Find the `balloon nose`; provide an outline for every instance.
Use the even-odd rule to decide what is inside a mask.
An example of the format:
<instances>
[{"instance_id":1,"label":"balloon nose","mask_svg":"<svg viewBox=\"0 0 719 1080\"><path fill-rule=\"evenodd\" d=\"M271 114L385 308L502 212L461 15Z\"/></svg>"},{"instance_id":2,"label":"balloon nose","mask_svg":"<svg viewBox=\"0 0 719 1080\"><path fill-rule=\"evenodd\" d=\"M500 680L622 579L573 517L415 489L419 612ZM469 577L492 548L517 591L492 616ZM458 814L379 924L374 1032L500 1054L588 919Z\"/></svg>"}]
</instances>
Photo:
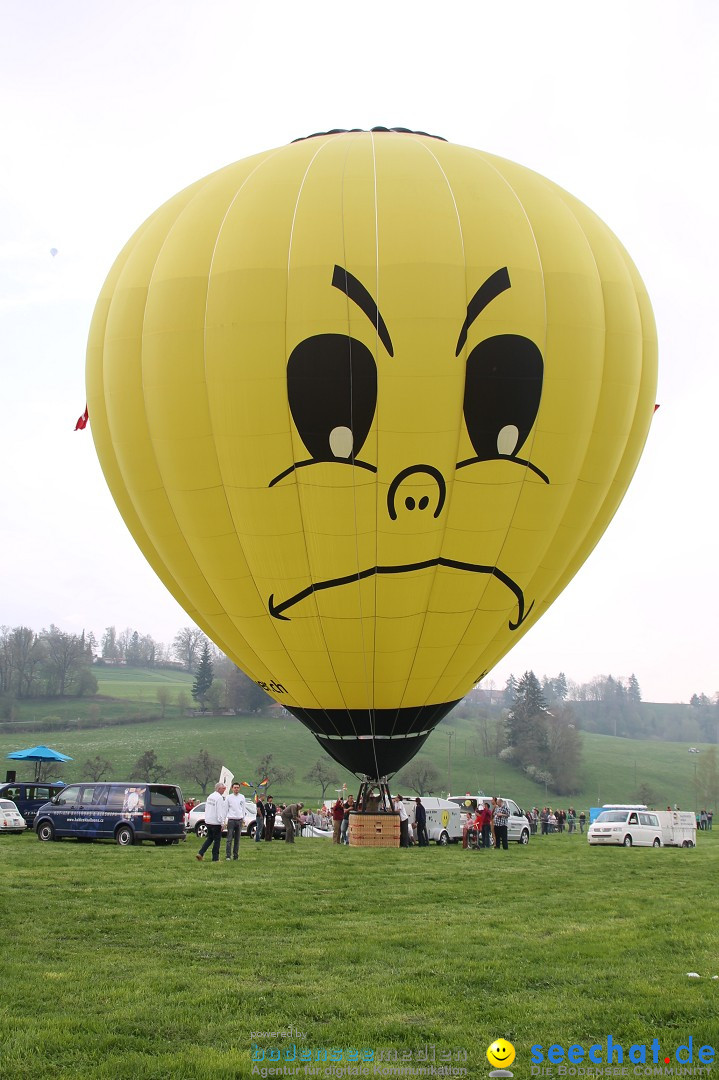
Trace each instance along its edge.
<instances>
[{"instance_id":1,"label":"balloon nose","mask_svg":"<svg viewBox=\"0 0 719 1080\"><path fill-rule=\"evenodd\" d=\"M435 518L439 517L446 499L446 486L443 476L435 467L424 464L418 464L407 468L398 473L391 484L387 496L388 512L391 519L396 521L398 514L398 507L409 512L417 511L432 512ZM429 478L430 494L424 494L419 497L406 491L402 492L402 486L409 477L423 476Z\"/></svg>"}]
</instances>

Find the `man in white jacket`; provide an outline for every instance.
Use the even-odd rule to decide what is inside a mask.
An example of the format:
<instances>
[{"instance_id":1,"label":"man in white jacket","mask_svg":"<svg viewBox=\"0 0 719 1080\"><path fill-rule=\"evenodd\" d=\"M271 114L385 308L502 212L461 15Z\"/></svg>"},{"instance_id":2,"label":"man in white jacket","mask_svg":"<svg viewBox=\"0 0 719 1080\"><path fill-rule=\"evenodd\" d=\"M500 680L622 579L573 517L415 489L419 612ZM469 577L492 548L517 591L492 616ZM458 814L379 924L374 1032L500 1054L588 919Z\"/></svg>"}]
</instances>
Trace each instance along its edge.
<instances>
[{"instance_id":1,"label":"man in white jacket","mask_svg":"<svg viewBox=\"0 0 719 1080\"><path fill-rule=\"evenodd\" d=\"M233 783L231 791L227 797L227 826L226 859L238 860L240 838L246 814L246 801L244 795L240 793L240 783Z\"/></svg>"},{"instance_id":2,"label":"man in white jacket","mask_svg":"<svg viewBox=\"0 0 719 1080\"><path fill-rule=\"evenodd\" d=\"M197 860L202 861L208 848L212 845L212 862L219 862L219 856L222 832L222 828L227 816L227 807L223 796L226 789L224 784L218 783L213 793L208 796L205 807L205 822L208 831L206 839L196 856Z\"/></svg>"}]
</instances>

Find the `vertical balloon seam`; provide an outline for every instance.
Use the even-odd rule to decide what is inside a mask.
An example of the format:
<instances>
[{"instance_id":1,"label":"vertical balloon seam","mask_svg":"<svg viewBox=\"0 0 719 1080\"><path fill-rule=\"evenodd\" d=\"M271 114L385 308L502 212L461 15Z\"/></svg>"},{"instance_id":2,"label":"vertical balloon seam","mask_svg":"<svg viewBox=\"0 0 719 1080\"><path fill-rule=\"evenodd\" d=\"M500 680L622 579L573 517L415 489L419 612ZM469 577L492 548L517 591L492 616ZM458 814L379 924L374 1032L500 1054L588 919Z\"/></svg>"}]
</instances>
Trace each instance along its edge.
<instances>
[{"instance_id":1,"label":"vertical balloon seam","mask_svg":"<svg viewBox=\"0 0 719 1080\"><path fill-rule=\"evenodd\" d=\"M201 197L211 177L206 177L195 185L192 197L180 207L178 212L173 219L172 225L164 229L164 237L154 257L152 270L147 280L143 318L140 329L140 379L144 387L144 350L142 345L148 300L153 276L161 258L168 236L173 230L179 218L187 212L195 199ZM213 622L190 598L184 589L180 588L174 573L169 572L163 560L163 572L159 575L166 587L186 610L192 619L208 637L214 639ZM189 555L200 576L207 585L208 591L215 595L214 591L208 583L202 569L177 521L171 498L168 494L158 459L154 454L153 444L145 399L143 395L143 405L148 444L153 453L154 464L161 479L164 494L169 508L172 512L177 529L177 537ZM155 557L159 555L157 544L143 524L143 531ZM122 478L126 496L131 503L139 522L139 515L124 476L122 472ZM169 588L167 577L173 581L175 588ZM182 600L178 599L177 592L182 596Z\"/></svg>"},{"instance_id":2,"label":"vertical balloon seam","mask_svg":"<svg viewBox=\"0 0 719 1080\"><path fill-rule=\"evenodd\" d=\"M606 226L626 268L629 279L632 283L636 309L642 338L640 380L631 427L619 465L609 482L603 499L596 512L595 521L604 522L590 544L578 544L563 571L556 579L547 595L545 602L548 609L593 551L611 523L624 498L628 484L617 493L617 477L622 469L629 469L632 478L638 466L642 451L648 437L651 421L651 415L646 419L644 436L631 452L631 458L627 462L627 456L630 451L643 396L642 391L646 379L651 377L651 372L647 373L647 344L655 342L655 335L647 335L641 304L638 298L639 285L645 291L642 279L628 254L613 233Z\"/></svg>"},{"instance_id":3,"label":"vertical balloon seam","mask_svg":"<svg viewBox=\"0 0 719 1080\"><path fill-rule=\"evenodd\" d=\"M543 262L535 231L524 204L510 181L491 159L480 151L474 151L474 156L479 157L492 170L514 199L525 220L536 252L537 264L542 280L542 292L544 300L544 339L542 343L542 357L546 360L547 350L547 329L546 288ZM513 521L522 492L524 483L531 470L525 465L524 478L519 486L510 520ZM447 696L449 700L453 700L466 684L467 674L453 684L457 689ZM474 614L480 612L480 606L493 577L489 575L477 603ZM539 413L534 421L529 437L531 447L535 440ZM495 570L499 567L502 552L507 541L506 535L495 561ZM525 629L536 620L529 615L525 620ZM497 629L491 639L495 641L499 633L505 631ZM461 645L461 640L455 648L454 656ZM531 448L526 457L531 460ZM464 351L468 347L465 342ZM468 691L464 690L461 696Z\"/></svg>"},{"instance_id":4,"label":"vertical balloon seam","mask_svg":"<svg viewBox=\"0 0 719 1080\"><path fill-rule=\"evenodd\" d=\"M577 218L567 200L566 193L561 187L548 181L538 174L532 174L543 187L550 190L559 197L575 222L577 227L584 239L593 261L603 300L604 292L601 276L597 264L593 246L590 238L582 224ZM548 600L549 592L540 602L537 608L519 630L516 641L519 641L548 608L556 597L555 595L552 600ZM488 673L506 653L506 649L499 646L494 653L496 659L492 660L488 668ZM558 529L563 524L573 496L570 495L561 517L557 523ZM596 419L601 393L601 387L595 400L594 417ZM580 466L572 487L573 493L580 479L582 466ZM540 560L528 583L529 588L542 564ZM603 368L606 355L606 344L603 353ZM605 343L606 341L606 316L604 322ZM589 439L585 451L585 459L589 449ZM545 335L546 333L546 306L545 308ZM603 312L607 312L603 303ZM492 641L497 639L496 633Z\"/></svg>"},{"instance_id":5,"label":"vertical balloon seam","mask_svg":"<svg viewBox=\"0 0 719 1080\"><path fill-rule=\"evenodd\" d=\"M203 322L203 368L205 375L205 387L208 415L211 431L213 428L213 418L210 397L207 387L207 322L213 267L222 231L234 206L241 197L244 189L251 179L264 165L268 164L280 151L278 149L265 154L244 177L227 204L221 221L218 226L208 268L205 301L205 314ZM243 669L253 681L258 682L257 674L264 671L266 667L238 625L236 619L225 611L242 643L243 651ZM227 494L227 488L219 456L215 448L214 454L227 508L228 517L234 529L235 538L245 561L253 587L261 605L265 602L258 589L248 560L238 533L234 515ZM245 651L253 656L258 665L254 675L252 671L252 663L244 661ZM273 624L272 629L278 641L278 645L283 646L276 628ZM234 165L226 167L234 171ZM219 176L218 172L212 176Z\"/></svg>"},{"instance_id":6,"label":"vertical balloon seam","mask_svg":"<svg viewBox=\"0 0 719 1080\"><path fill-rule=\"evenodd\" d=\"M105 386L105 347L108 317L117 284L125 265L131 257L136 243L148 228L149 218L135 232L122 249L106 278L95 309L91 326L86 365L86 382L88 386L88 397L92 402L93 423L91 429L96 449L104 437L112 447ZM116 475L122 484L126 498L124 511L118 506L118 511L132 538L139 532L144 538L144 544L137 544L141 552L157 575L176 601L186 610L194 607L157 555L131 498L114 450L108 457L98 454L101 469L112 492L113 486L108 476L108 468ZM99 323L98 309L103 299L105 311ZM126 515L132 516L134 528L130 528ZM91 394L89 385L92 378L96 386ZM96 354L96 359L90 362L90 349ZM148 548L152 549L149 556L145 553Z\"/></svg>"},{"instance_id":7,"label":"vertical balloon seam","mask_svg":"<svg viewBox=\"0 0 719 1080\"><path fill-rule=\"evenodd\" d=\"M415 137L411 140L418 144L440 172L453 206L464 267L465 293L465 302L468 298L466 250L461 218L454 191L448 176L435 151L422 139ZM408 685L412 682L430 610L431 600L440 571L439 565L435 565L432 574L432 582L428 589L428 601L423 614L421 626L417 634L414 657L408 671L405 687L400 699L400 704L395 720L395 725L399 717L399 710L404 702ZM462 430L462 399L459 401L459 421L456 426L456 437L454 458L455 468L452 478L452 489L456 476L456 463L458 459L460 441ZM449 504L444 518L442 536L439 542L439 550L444 552L449 516ZM443 676L439 675L432 690L425 692L423 706L428 705L438 683ZM450 355L449 362L455 359ZM455 646L454 655L458 646ZM450 496L448 503L452 502ZM449 494L449 482L447 486Z\"/></svg>"},{"instance_id":8,"label":"vertical balloon seam","mask_svg":"<svg viewBox=\"0 0 719 1080\"><path fill-rule=\"evenodd\" d=\"M143 391L143 411L149 446L152 451L156 470L162 482L162 488L176 528L177 535L188 553L200 576L205 583L210 593L215 596L214 590L210 587L205 575L178 521L172 501L165 482L165 478L156 454L144 392L145 384L145 351L144 347L145 325L148 303L153 281L169 237L180 219L189 209L195 200L205 193L210 177L206 177L197 184L197 189L188 202L183 204L164 234L156 253L147 281L140 334L140 374ZM208 636L212 638L212 623L206 612L200 612L197 604L193 603L192 608L200 618L196 621L206 632L210 629ZM153 548L157 550L156 542L152 541ZM215 597L220 608L219 600Z\"/></svg>"},{"instance_id":9,"label":"vertical balloon seam","mask_svg":"<svg viewBox=\"0 0 719 1080\"><path fill-rule=\"evenodd\" d=\"M378 594L378 578L376 574L372 583L373 595L372 641L371 654L372 678L369 690L369 707L368 712L373 756L376 776L380 776L377 748L375 708L376 701L377 661L377 633L376 629ZM372 160L372 171L374 223L375 273L375 299L378 315L381 308L379 261L379 236L376 143L374 133L369 132L369 144ZM378 530L380 507L379 466L379 445L381 397L378 392L375 419L375 460L378 464L378 469L375 475L375 551L374 566L379 565ZM367 663L365 645L365 627L362 615L362 587L358 585L358 596L360 607L360 620L363 649L363 665L367 682ZM379 326L375 324L374 360L379 371ZM343 247L345 241L344 212L342 216L343 230ZM357 564L361 568L358 555ZM353 483L357 482L353 475Z\"/></svg>"},{"instance_id":10,"label":"vertical balloon seam","mask_svg":"<svg viewBox=\"0 0 719 1080\"><path fill-rule=\"evenodd\" d=\"M593 540L586 546L592 531L588 530L577 541L567 564L562 572L556 576L552 585L547 591L541 606L542 615L548 609L574 575L578 566L584 563L606 531L622 500L623 494L607 517L607 508L611 503L617 475L624 463L636 417L636 411L640 396L642 377L641 371L632 420L617 467L607 481L604 495L596 507L592 521L595 525L604 519L604 523L599 530L595 531ZM591 234L575 211L576 200L561 189L557 189L567 210L572 216L585 239L593 260L602 296L604 321L604 342L602 372L606 369L607 349L607 317L606 294L603 277L599 267ZM604 222L596 217L595 226L602 230L616 252L621 256L621 247L613 233ZM582 475L591 448L591 439L587 445L582 463L578 469L574 489L582 480ZM603 378L596 397L592 431L601 405L604 382ZM639 326L642 327L641 311L636 300L636 288L632 289ZM628 280L635 286L625 259L621 258L622 264L627 273ZM571 496L559 526L564 522L571 507ZM643 368L643 350L639 369ZM569 573L569 567L575 567L573 572Z\"/></svg>"},{"instance_id":11,"label":"vertical balloon seam","mask_svg":"<svg viewBox=\"0 0 719 1080\"><path fill-rule=\"evenodd\" d=\"M604 521L598 531L586 530L576 543L563 570L556 575L539 606L535 622L548 610L592 552L606 531L622 500L623 494L612 508L616 477L624 462L636 416L636 409L618 467L606 483L605 493L594 514L593 524ZM641 308L636 299L636 284L633 278L631 261L625 254L620 243L609 228L580 202L557 186L543 179L544 185L552 188L562 199L565 206L574 219L585 240L594 262L603 300L605 293L602 276L597 265L595 252L590 233L574 209L577 204L590 213L598 228L602 230L622 257L622 261L627 271L627 277L634 287L635 305L640 326L642 326ZM588 442L583 464L579 467L574 487L581 479L581 473L591 446ZM603 303L605 344L602 358L606 359L606 304ZM599 409L602 383L595 404L595 420ZM637 397L638 406L643 375L641 374ZM570 507L569 502L560 522L560 527ZM589 545L586 540L593 535ZM642 348L642 371L644 353Z\"/></svg>"},{"instance_id":12,"label":"vertical balloon seam","mask_svg":"<svg viewBox=\"0 0 719 1080\"><path fill-rule=\"evenodd\" d=\"M169 238L180 220L185 214L190 213L194 203L207 193L208 188L220 174L214 173L204 179L188 202L184 204L165 233L156 255L147 283L142 321L141 340L144 340L144 330L148 300L152 286L152 281L156 274ZM155 466L162 481L163 491L176 526L178 536L196 568L208 591L215 598L219 611L222 606L207 578L203 568L178 521L172 499L166 485L162 469L154 450L154 441L151 430L151 426L143 393L143 405L149 444L153 451ZM210 638L214 640L214 629L212 616L206 612L200 612L198 605L193 602L192 607L196 614L196 622ZM142 384L144 389L145 381L144 348L141 347L141 358L140 363ZM209 402L205 386L205 398L209 416ZM255 657L259 661L253 649L249 649ZM155 542L152 547L156 549Z\"/></svg>"},{"instance_id":13,"label":"vertical balloon seam","mask_svg":"<svg viewBox=\"0 0 719 1080\"><path fill-rule=\"evenodd\" d=\"M317 159L331 144L331 139L323 139L319 143L306 166L297 191L288 240L285 304L285 341L284 358L286 363L290 343L287 338L287 320L291 274L291 264L295 225L301 198L311 170ZM308 577L312 587L316 622L325 645L328 661L334 676L336 685L348 716L352 719L340 681L337 677L326 639L318 602L314 593L312 566L308 544L301 492L296 469L292 476L292 482L296 491L300 519L303 525L303 539ZM329 728L334 728L335 734L340 734L329 710L320 704L319 709L325 715L328 730L325 734L330 734ZM287 416L288 428L291 434L293 427L293 422L288 397L287 402Z\"/></svg>"},{"instance_id":14,"label":"vertical balloon seam","mask_svg":"<svg viewBox=\"0 0 719 1080\"><path fill-rule=\"evenodd\" d=\"M152 558L148 559L162 581L181 606L190 608L199 616L197 605L191 602L185 591L160 558L155 544L144 523L128 485L125 473L118 458L111 439L113 447L112 459L123 486L124 495L136 521L140 526L145 543L140 549L147 559L146 548L151 548ZM137 245L149 230L157 212L154 212L136 232L127 246L127 256L118 274L109 297L102 338L103 342L102 355L102 393L105 404L105 415L108 433L112 434L112 424L107 406L107 396L106 381L104 377L106 360L106 332L112 303L123 275L137 249ZM149 289L149 283L144 287L145 301L143 308L143 323ZM145 426L149 445L152 445L145 411ZM140 356L142 358L142 328L138 328L140 332ZM184 208L184 203L176 216L180 214ZM174 588L169 587L168 580L172 582ZM142 367L142 359L140 358L140 376ZM197 189L202 182L192 186ZM185 542L181 532L179 537Z\"/></svg>"}]
</instances>

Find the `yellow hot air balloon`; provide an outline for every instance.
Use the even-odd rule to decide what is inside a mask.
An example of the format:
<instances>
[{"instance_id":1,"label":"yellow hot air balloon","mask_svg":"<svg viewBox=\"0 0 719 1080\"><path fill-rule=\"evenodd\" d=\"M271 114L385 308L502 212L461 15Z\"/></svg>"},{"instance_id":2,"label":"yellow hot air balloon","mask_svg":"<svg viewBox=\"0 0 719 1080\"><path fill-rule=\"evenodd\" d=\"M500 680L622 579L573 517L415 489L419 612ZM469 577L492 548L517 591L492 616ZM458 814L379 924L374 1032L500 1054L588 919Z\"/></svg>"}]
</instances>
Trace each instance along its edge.
<instances>
[{"instance_id":1,"label":"yellow hot air balloon","mask_svg":"<svg viewBox=\"0 0 719 1080\"><path fill-rule=\"evenodd\" d=\"M648 433L655 399L656 343L652 309L637 270L616 237L587 207L550 181L514 163L425 134L379 129L312 136L225 167L175 196L140 226L114 264L97 303L88 347L88 403L96 447L109 486L132 535L163 582L196 623L247 673L310 728L328 754L360 775L387 776L410 760L434 726L540 617L591 552L627 489Z\"/></svg>"}]
</instances>

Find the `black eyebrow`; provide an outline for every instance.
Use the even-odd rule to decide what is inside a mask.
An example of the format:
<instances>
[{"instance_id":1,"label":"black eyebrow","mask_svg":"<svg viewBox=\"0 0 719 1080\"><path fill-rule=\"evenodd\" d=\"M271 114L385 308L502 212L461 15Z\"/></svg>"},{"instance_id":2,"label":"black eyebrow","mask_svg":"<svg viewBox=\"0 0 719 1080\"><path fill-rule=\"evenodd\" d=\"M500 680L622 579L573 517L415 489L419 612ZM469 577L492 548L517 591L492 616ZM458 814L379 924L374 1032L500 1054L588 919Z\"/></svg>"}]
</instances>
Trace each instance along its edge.
<instances>
[{"instance_id":1,"label":"black eyebrow","mask_svg":"<svg viewBox=\"0 0 719 1080\"><path fill-rule=\"evenodd\" d=\"M510 279L506 265L494 273L484 282L474 294L467 307L467 314L458 339L455 356L459 355L466 342L467 333L472 323L490 302L503 292L511 287Z\"/></svg>"},{"instance_id":2,"label":"black eyebrow","mask_svg":"<svg viewBox=\"0 0 719 1080\"><path fill-rule=\"evenodd\" d=\"M385 323L371 295L358 279L345 269L335 264L332 279L332 286L343 292L363 311L377 331L379 337L392 358L394 354L392 343Z\"/></svg>"}]
</instances>

